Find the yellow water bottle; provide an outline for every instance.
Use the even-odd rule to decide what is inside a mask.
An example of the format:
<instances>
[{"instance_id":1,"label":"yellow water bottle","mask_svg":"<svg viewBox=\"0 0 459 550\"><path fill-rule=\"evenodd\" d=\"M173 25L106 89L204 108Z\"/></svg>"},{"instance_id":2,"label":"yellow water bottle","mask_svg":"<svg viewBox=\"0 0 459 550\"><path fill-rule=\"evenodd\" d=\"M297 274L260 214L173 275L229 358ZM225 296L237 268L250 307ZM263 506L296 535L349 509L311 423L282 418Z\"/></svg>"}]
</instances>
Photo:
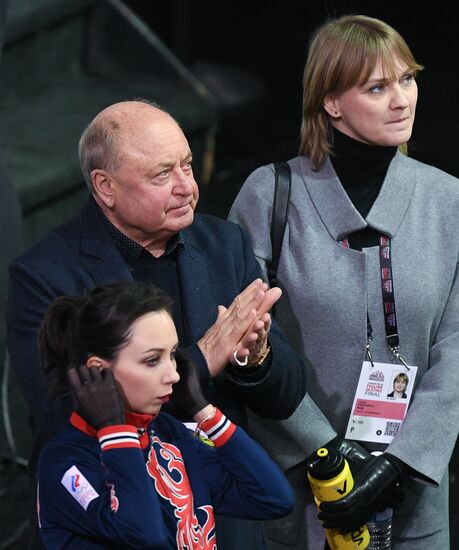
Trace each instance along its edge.
<instances>
[{"instance_id":1,"label":"yellow water bottle","mask_svg":"<svg viewBox=\"0 0 459 550\"><path fill-rule=\"evenodd\" d=\"M308 477L318 509L321 502L338 500L350 492L355 484L348 464L341 452L337 449L324 447L317 450L309 459L307 465ZM338 529L324 529L330 550L365 550L369 544L370 538L368 527L364 525L355 530L344 534Z\"/></svg>"}]
</instances>

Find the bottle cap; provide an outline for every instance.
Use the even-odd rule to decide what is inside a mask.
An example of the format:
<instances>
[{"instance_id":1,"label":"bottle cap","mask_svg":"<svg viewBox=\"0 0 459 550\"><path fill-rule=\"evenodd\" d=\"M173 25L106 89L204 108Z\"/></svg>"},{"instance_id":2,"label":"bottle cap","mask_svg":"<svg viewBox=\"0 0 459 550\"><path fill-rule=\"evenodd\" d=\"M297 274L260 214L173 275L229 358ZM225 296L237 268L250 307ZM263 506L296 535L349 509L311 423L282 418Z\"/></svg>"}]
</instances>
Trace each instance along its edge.
<instances>
[{"instance_id":1,"label":"bottle cap","mask_svg":"<svg viewBox=\"0 0 459 550\"><path fill-rule=\"evenodd\" d=\"M345 460L342 454L338 449L332 448L322 447L315 452L307 461L307 470L311 476L317 479L329 479L338 475L343 469L345 465Z\"/></svg>"}]
</instances>

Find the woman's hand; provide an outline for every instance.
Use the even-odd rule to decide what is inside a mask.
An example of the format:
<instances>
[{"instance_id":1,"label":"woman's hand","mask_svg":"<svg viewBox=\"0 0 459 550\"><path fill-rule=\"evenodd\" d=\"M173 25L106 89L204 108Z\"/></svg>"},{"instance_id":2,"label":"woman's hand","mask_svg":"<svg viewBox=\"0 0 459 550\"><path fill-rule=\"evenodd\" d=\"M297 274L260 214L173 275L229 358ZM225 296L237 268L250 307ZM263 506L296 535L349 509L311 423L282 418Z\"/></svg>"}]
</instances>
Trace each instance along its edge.
<instances>
[{"instance_id":1,"label":"woman's hand","mask_svg":"<svg viewBox=\"0 0 459 550\"><path fill-rule=\"evenodd\" d=\"M85 364L78 367L72 367L66 372L72 393L77 405L77 412L87 423L97 430L112 425L125 424L124 407L116 385L112 370L109 368L100 369L96 367L88 368Z\"/></svg>"},{"instance_id":2,"label":"woman's hand","mask_svg":"<svg viewBox=\"0 0 459 550\"><path fill-rule=\"evenodd\" d=\"M176 357L177 371L180 377L180 381L173 385L173 390L171 400L178 411L187 416L192 417L199 411L205 408L210 403L204 395L202 389L198 376L196 366L184 356L177 352Z\"/></svg>"},{"instance_id":3,"label":"woman's hand","mask_svg":"<svg viewBox=\"0 0 459 550\"><path fill-rule=\"evenodd\" d=\"M404 464L385 454L378 456L373 456L367 460L356 478L353 489L344 497L335 501L321 502L318 517L323 523L325 528L340 529L344 532L349 532L360 527L376 512L388 507L397 509L406 495L400 485L404 475Z\"/></svg>"}]
</instances>

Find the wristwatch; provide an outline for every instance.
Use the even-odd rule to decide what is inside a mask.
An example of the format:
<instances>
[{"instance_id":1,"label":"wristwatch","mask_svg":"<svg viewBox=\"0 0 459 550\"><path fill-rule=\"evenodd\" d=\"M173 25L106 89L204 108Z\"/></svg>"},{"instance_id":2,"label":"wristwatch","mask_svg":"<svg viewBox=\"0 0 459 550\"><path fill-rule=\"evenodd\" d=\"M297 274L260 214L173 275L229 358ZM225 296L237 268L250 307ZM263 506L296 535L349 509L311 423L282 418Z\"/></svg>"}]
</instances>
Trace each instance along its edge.
<instances>
[{"instance_id":1,"label":"wristwatch","mask_svg":"<svg viewBox=\"0 0 459 550\"><path fill-rule=\"evenodd\" d=\"M260 356L257 362L253 363L250 364L251 367L257 367L262 366L265 361L268 357L271 352L271 346L268 344L266 349L264 353Z\"/></svg>"}]
</instances>

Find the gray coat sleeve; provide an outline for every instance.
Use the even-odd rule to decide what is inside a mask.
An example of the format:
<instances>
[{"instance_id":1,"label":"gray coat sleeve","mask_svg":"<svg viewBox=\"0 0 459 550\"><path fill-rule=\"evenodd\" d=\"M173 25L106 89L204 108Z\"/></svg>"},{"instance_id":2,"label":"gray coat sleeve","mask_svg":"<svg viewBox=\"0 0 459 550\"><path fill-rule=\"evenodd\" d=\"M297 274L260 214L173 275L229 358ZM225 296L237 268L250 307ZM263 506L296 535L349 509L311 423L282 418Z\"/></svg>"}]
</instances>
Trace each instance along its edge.
<instances>
[{"instance_id":1,"label":"gray coat sleeve","mask_svg":"<svg viewBox=\"0 0 459 550\"><path fill-rule=\"evenodd\" d=\"M456 391L459 386L459 368L458 364L459 352L459 264L457 264L451 291L430 351L429 367L417 386L410 408L399 433L386 450L410 466L420 474L421 480L438 485L444 475L458 437L459 421L459 404ZM428 435L435 436L435 444L432 444L433 438Z\"/></svg>"},{"instance_id":2,"label":"gray coat sleeve","mask_svg":"<svg viewBox=\"0 0 459 550\"><path fill-rule=\"evenodd\" d=\"M287 419L280 422L268 421L253 414L249 416L251 433L255 436L277 462L286 470L305 460L311 453L335 437L336 433L327 419L319 409L307 392L297 410ZM240 191L229 213L229 219L243 227L250 237L255 256L260 264L265 280L267 280L267 271L266 266L271 259L271 253L270 224L274 191L274 172L273 165L261 167L251 174ZM309 361L305 358L306 366ZM283 444L278 444L281 439Z\"/></svg>"}]
</instances>

